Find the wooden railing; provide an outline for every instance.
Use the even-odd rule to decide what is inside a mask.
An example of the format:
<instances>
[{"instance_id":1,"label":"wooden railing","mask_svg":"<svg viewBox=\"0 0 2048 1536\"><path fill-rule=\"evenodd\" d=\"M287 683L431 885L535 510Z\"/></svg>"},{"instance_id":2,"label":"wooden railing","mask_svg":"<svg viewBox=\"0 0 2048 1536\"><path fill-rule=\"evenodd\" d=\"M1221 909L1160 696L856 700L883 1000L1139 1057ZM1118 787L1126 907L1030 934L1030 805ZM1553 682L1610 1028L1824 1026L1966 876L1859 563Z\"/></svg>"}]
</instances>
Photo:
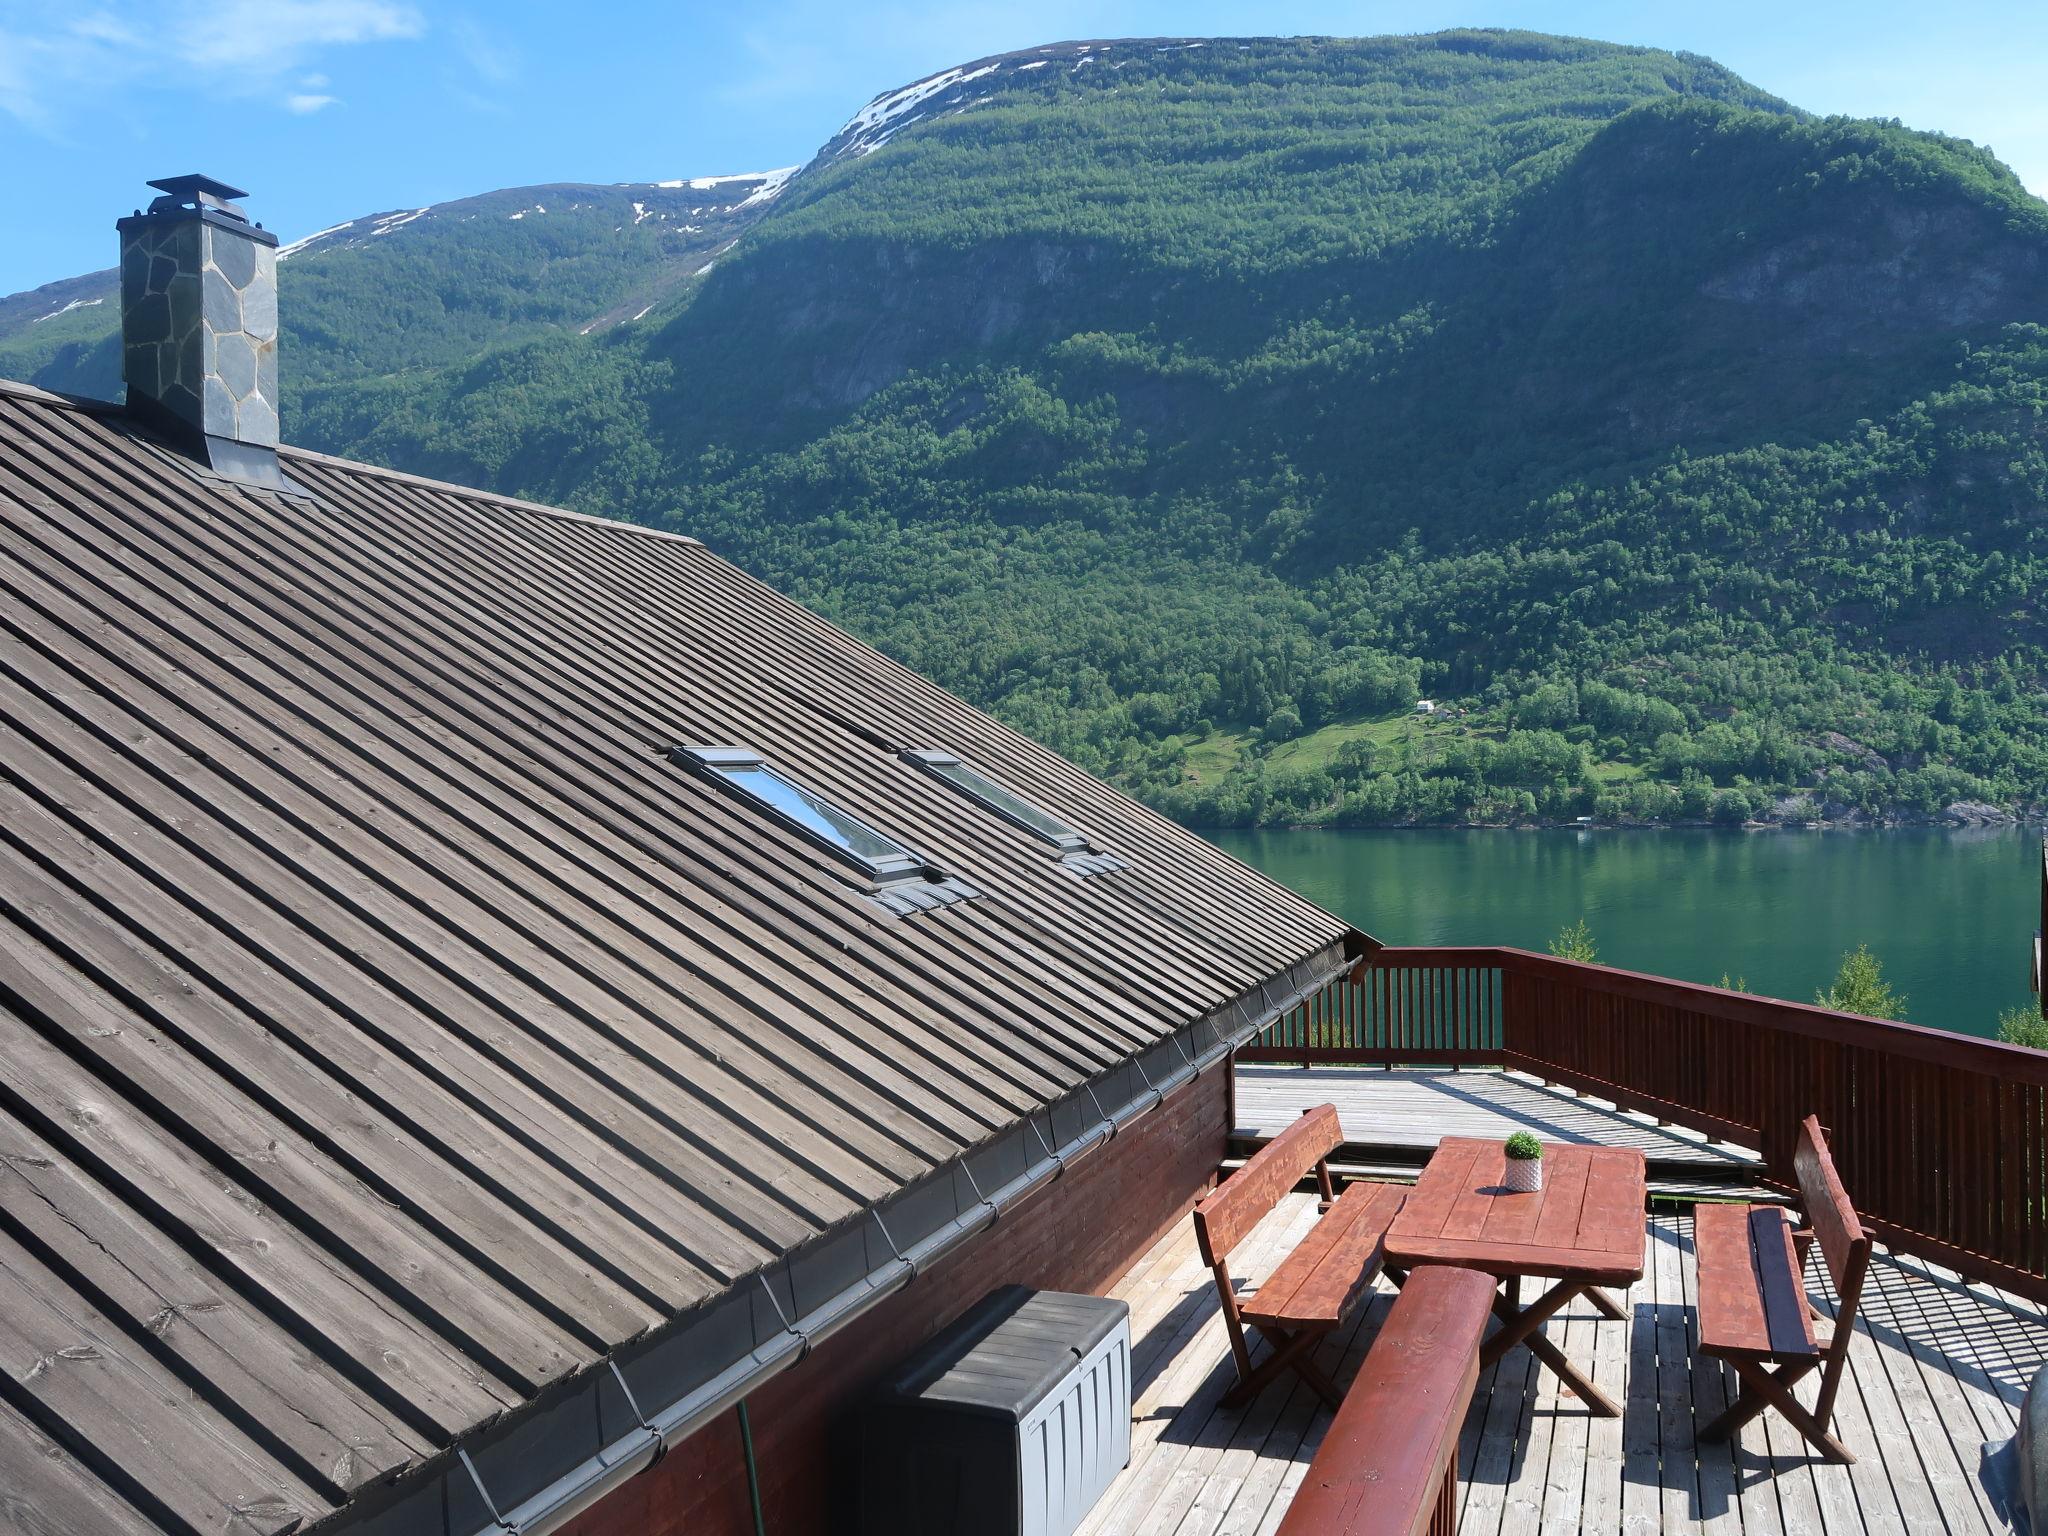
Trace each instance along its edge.
<instances>
[{"instance_id":1,"label":"wooden railing","mask_svg":"<svg viewBox=\"0 0 2048 1536\"><path fill-rule=\"evenodd\" d=\"M1505 948L1407 948L1382 950L1357 987L1344 982L1273 1026L1242 1058L1301 1062L1414 1063L1512 1067L1761 1153L1766 1182L1793 1188L1792 1151L1800 1119L1814 1113L1828 1129L1842 1175L1867 1226L1893 1246L2033 1298L2048 1302L2048 1054L1992 1041Z\"/></svg>"},{"instance_id":2,"label":"wooden railing","mask_svg":"<svg viewBox=\"0 0 2048 1536\"><path fill-rule=\"evenodd\" d=\"M1357 985L1341 982L1312 997L1269 1028L1256 1044L1241 1049L1239 1059L1250 1061L1453 1065L1498 1063L1503 1047L1499 950L1477 948L1384 949Z\"/></svg>"}]
</instances>

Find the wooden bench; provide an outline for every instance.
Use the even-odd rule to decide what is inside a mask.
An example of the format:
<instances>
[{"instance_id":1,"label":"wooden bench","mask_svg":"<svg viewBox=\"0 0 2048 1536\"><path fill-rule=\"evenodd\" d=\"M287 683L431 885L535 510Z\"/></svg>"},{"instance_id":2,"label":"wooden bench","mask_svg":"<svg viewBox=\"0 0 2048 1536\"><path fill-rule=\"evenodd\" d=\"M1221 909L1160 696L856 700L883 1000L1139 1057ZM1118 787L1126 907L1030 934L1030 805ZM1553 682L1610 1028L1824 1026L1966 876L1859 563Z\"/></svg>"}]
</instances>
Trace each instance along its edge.
<instances>
[{"instance_id":1,"label":"wooden bench","mask_svg":"<svg viewBox=\"0 0 2048 1536\"><path fill-rule=\"evenodd\" d=\"M1458 1436L1478 1379L1480 1345L1495 1299L1495 1279L1476 1270L1431 1264L1416 1266L1373 1342L1278 1529L1279 1536L1451 1536L1458 1522Z\"/></svg>"},{"instance_id":2,"label":"wooden bench","mask_svg":"<svg viewBox=\"0 0 2048 1536\"><path fill-rule=\"evenodd\" d=\"M1406 1186L1361 1181L1350 1184L1340 1198L1333 1193L1327 1157L1343 1144L1336 1107L1327 1104L1311 1109L1196 1206L1193 1217L1200 1252L1215 1278L1239 1380L1222 1399L1230 1407L1249 1400L1284 1368L1294 1368L1334 1408L1341 1399L1334 1386L1310 1357L1316 1342L1337 1327L1383 1266L1385 1231L1405 1198ZM1228 1270L1228 1255L1313 1167L1322 1201L1322 1217L1249 1299L1240 1303ZM1273 1353L1256 1368L1251 1364L1247 1324L1271 1342Z\"/></svg>"},{"instance_id":3,"label":"wooden bench","mask_svg":"<svg viewBox=\"0 0 2048 1536\"><path fill-rule=\"evenodd\" d=\"M1832 1462L1851 1463L1856 1459L1828 1429L1843 1376L1871 1245L1844 1190L1818 1121L1810 1115L1802 1124L1795 1148L1795 1171L1807 1227L1795 1231L1782 1209L1765 1206L1701 1204L1694 1216L1699 1288L1698 1321L1701 1353L1728 1361L1743 1384L1737 1399L1697 1436L1703 1442L1723 1441L1766 1408L1774 1408ZM1803 1288L1804 1259L1817 1241L1840 1302L1830 1333L1820 1338L1813 1325L1818 1313ZM1792 1393L1792 1385L1818 1367L1823 1373L1815 1409L1810 1415Z\"/></svg>"}]
</instances>

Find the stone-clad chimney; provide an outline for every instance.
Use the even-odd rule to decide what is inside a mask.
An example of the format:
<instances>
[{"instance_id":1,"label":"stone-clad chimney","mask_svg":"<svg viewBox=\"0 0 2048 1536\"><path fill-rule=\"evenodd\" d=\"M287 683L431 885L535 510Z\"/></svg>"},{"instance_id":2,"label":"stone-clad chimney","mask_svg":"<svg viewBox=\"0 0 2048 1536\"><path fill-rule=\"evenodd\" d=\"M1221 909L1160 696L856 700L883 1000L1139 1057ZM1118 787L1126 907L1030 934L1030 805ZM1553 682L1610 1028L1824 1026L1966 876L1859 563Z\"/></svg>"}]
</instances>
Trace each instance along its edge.
<instances>
[{"instance_id":1,"label":"stone-clad chimney","mask_svg":"<svg viewBox=\"0 0 2048 1536\"><path fill-rule=\"evenodd\" d=\"M278 464L276 236L251 223L234 201L247 194L199 174L149 182L163 193L147 208L119 221L124 376L130 413L169 436L219 474L250 483L285 487Z\"/></svg>"}]
</instances>

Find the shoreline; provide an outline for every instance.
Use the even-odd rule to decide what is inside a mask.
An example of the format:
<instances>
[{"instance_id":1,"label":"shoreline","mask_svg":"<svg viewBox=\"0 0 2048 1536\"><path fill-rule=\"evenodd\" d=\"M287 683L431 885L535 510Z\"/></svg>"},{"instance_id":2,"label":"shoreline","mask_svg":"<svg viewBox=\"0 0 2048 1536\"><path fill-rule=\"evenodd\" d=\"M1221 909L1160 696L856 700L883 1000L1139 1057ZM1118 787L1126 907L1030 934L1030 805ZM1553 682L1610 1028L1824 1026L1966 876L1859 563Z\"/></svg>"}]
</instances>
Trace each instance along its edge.
<instances>
[{"instance_id":1,"label":"shoreline","mask_svg":"<svg viewBox=\"0 0 2048 1536\"><path fill-rule=\"evenodd\" d=\"M1194 832L1297 831L1345 832L1354 831L1577 831L1656 832L1678 830L1714 830L1730 832L1783 832L1806 831L1871 832L1910 830L1932 830L1950 832L2036 831L2048 836L2048 817L2032 813L2000 819L1956 820L1933 818L1882 818L1800 821L1747 821L1736 823L1701 820L1637 822L1587 819L1563 821L1399 821L1341 824L1322 822L1274 822L1249 825L1175 822Z\"/></svg>"}]
</instances>

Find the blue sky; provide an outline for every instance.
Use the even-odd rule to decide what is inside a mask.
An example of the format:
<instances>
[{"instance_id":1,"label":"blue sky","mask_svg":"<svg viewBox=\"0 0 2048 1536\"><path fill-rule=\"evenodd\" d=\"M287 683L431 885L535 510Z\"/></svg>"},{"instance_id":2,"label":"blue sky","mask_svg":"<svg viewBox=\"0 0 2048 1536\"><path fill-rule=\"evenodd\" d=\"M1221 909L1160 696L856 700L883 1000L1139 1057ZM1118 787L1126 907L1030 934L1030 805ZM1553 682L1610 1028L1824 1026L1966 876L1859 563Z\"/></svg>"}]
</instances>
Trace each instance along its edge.
<instances>
[{"instance_id":1,"label":"blue sky","mask_svg":"<svg viewBox=\"0 0 2048 1536\"><path fill-rule=\"evenodd\" d=\"M1812 110L1887 117L1988 143L2040 193L2048 182L2048 3L1738 0L1682 5L1569 0L1216 0L996 3L979 0L667 0L587 0L579 5L508 0L0 0L0 163L10 167L8 239L0 239L0 294L111 264L114 218L144 199L147 178L199 169L251 189L251 214L288 239L368 213L535 182L652 180L763 169L803 160L872 94L979 55L1068 38L1164 35L1375 34L1467 25L1515 26L1704 52L1761 86Z\"/></svg>"}]
</instances>

